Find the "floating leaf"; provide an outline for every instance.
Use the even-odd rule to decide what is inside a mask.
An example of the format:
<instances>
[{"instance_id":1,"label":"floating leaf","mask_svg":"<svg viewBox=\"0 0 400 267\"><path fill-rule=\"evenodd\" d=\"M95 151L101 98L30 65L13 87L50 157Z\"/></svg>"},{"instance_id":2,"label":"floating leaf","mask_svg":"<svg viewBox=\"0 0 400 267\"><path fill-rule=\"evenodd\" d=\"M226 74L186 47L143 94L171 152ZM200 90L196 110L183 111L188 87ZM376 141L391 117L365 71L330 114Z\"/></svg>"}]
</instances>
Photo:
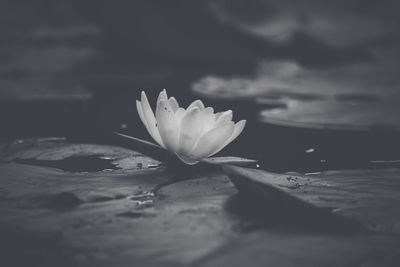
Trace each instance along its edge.
<instances>
[{"instance_id":1,"label":"floating leaf","mask_svg":"<svg viewBox=\"0 0 400 267\"><path fill-rule=\"evenodd\" d=\"M221 165L227 165L246 166L252 166L256 165L258 161L256 160L238 157L232 156L226 156L224 157L214 157L208 158L201 160L201 162L210 164Z\"/></svg>"}]
</instances>

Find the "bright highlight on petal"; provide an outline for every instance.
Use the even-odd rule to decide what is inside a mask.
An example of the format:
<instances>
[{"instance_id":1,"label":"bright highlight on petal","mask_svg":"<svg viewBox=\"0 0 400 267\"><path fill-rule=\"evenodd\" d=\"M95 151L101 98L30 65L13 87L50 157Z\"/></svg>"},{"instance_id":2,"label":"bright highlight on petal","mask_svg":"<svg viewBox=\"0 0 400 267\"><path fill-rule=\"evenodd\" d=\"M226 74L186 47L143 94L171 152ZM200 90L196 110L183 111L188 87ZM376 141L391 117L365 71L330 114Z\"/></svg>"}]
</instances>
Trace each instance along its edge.
<instances>
[{"instance_id":1,"label":"bright highlight on petal","mask_svg":"<svg viewBox=\"0 0 400 267\"><path fill-rule=\"evenodd\" d=\"M156 114L153 113L145 92L141 92L141 101L137 100L136 105L139 116L147 130L154 140L162 147L177 155L184 163L192 165L217 153L240 135L244 128L246 121L242 120L235 124L232 120L233 115L231 110L215 113L213 107L205 107L201 100L195 100L185 109L179 106L178 101L173 97L168 98L165 88L159 95L157 99Z\"/></svg>"},{"instance_id":2,"label":"bright highlight on petal","mask_svg":"<svg viewBox=\"0 0 400 267\"><path fill-rule=\"evenodd\" d=\"M188 110L181 120L180 129L179 148L178 154L187 155L191 152L194 146L199 139L203 133L202 116L202 112L199 108L195 107L195 108Z\"/></svg>"},{"instance_id":3,"label":"bright highlight on petal","mask_svg":"<svg viewBox=\"0 0 400 267\"><path fill-rule=\"evenodd\" d=\"M189 156L195 159L201 158L205 158L213 155L222 149L224 145L223 145L226 140L232 136L234 123L232 121L223 124L214 128L207 132L201 137Z\"/></svg>"},{"instance_id":4,"label":"bright highlight on petal","mask_svg":"<svg viewBox=\"0 0 400 267\"><path fill-rule=\"evenodd\" d=\"M165 148L165 147L162 141L158 130L157 129L157 122L154 116L154 114L148 102L146 94L142 91L141 98L142 102L138 101L136 102L139 115L141 119L149 133L156 142L160 145Z\"/></svg>"},{"instance_id":5,"label":"bright highlight on petal","mask_svg":"<svg viewBox=\"0 0 400 267\"><path fill-rule=\"evenodd\" d=\"M161 100L158 105L156 113L157 125L162 141L167 149L175 153L178 149L179 141L179 125L175 118L175 113L172 107L170 106L169 101L165 100Z\"/></svg>"},{"instance_id":6,"label":"bright highlight on petal","mask_svg":"<svg viewBox=\"0 0 400 267\"><path fill-rule=\"evenodd\" d=\"M188 110L192 108L197 107L201 110L205 109L205 107L201 100L196 100L194 101L189 105L187 109L188 109Z\"/></svg>"}]
</instances>

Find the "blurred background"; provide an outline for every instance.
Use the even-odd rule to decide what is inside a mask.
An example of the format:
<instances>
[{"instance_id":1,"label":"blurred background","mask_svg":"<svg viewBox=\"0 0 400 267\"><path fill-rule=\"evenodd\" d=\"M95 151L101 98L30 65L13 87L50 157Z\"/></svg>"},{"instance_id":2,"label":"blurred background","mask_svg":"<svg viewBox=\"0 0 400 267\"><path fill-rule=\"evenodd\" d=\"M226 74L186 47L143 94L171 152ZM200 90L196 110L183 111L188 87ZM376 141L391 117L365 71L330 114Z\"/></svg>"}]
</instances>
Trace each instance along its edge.
<instances>
[{"instance_id":1,"label":"blurred background","mask_svg":"<svg viewBox=\"0 0 400 267\"><path fill-rule=\"evenodd\" d=\"M282 172L286 171L313 172L329 169L364 168L377 168L400 165L400 70L400 21L397 1L347 0L291 0L246 0L161 1L145 0L126 1L84 0L26 0L12 1L2 0L0 6L0 137L3 141L31 137L65 137L69 142L112 143L111 132L118 131L150 140L137 115L135 101L143 89L154 102L159 92L164 88L184 106L199 98L218 111L233 109L235 121L246 118L248 122L243 134L220 154L257 158L265 169Z\"/></svg>"}]
</instances>

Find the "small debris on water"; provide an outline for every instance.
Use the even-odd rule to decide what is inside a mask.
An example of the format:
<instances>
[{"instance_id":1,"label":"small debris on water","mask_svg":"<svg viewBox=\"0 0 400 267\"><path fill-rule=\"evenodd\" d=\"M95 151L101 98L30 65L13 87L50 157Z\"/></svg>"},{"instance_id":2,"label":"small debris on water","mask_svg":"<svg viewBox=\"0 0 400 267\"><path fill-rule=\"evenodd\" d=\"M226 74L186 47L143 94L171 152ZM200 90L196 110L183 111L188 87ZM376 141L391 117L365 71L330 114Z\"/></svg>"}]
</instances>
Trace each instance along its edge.
<instances>
[{"instance_id":1,"label":"small debris on water","mask_svg":"<svg viewBox=\"0 0 400 267\"><path fill-rule=\"evenodd\" d=\"M108 160L114 160L115 158L107 156L102 156L99 158L103 159Z\"/></svg>"},{"instance_id":2,"label":"small debris on water","mask_svg":"<svg viewBox=\"0 0 400 267\"><path fill-rule=\"evenodd\" d=\"M292 181L296 181L299 179L297 177L293 177L289 176L285 179L287 179L287 181L291 182Z\"/></svg>"},{"instance_id":3,"label":"small debris on water","mask_svg":"<svg viewBox=\"0 0 400 267\"><path fill-rule=\"evenodd\" d=\"M135 202L138 209L139 208L145 208L153 206L154 201L154 197L155 195L153 191L142 191L138 193L138 194L126 196L126 199L128 199Z\"/></svg>"},{"instance_id":4,"label":"small debris on water","mask_svg":"<svg viewBox=\"0 0 400 267\"><path fill-rule=\"evenodd\" d=\"M305 173L305 175L313 175L320 174L323 172L309 172Z\"/></svg>"},{"instance_id":5,"label":"small debris on water","mask_svg":"<svg viewBox=\"0 0 400 267\"><path fill-rule=\"evenodd\" d=\"M315 149L314 148L310 148L306 150L305 149L305 153L311 153L315 151Z\"/></svg>"},{"instance_id":6,"label":"small debris on water","mask_svg":"<svg viewBox=\"0 0 400 267\"><path fill-rule=\"evenodd\" d=\"M150 198L154 197L154 193L150 191L143 191L143 192L136 195L133 195L127 196L127 199L134 200L146 200Z\"/></svg>"},{"instance_id":7,"label":"small debris on water","mask_svg":"<svg viewBox=\"0 0 400 267\"><path fill-rule=\"evenodd\" d=\"M147 167L148 168L152 169L153 168L157 168L163 166L163 164L148 164Z\"/></svg>"}]
</instances>

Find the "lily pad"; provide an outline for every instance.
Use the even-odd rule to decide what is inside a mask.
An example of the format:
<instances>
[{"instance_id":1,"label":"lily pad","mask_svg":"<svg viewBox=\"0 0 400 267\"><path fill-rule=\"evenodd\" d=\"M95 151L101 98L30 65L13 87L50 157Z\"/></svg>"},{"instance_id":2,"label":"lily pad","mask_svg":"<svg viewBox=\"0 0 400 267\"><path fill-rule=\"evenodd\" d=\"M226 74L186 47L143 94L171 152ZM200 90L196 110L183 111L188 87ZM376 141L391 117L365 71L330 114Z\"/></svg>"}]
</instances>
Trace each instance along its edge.
<instances>
[{"instance_id":1,"label":"lily pad","mask_svg":"<svg viewBox=\"0 0 400 267\"><path fill-rule=\"evenodd\" d=\"M369 266L396 266L399 248L399 221L396 205L398 201L398 170L370 171L339 171L307 176L295 174L275 174L256 169L224 165L229 177L216 167L202 172L194 171L180 172L173 169L155 168L135 168L131 165L121 165L119 169L104 171L72 172L53 167L14 163L14 158L38 158L45 160L70 158L76 155L104 155L119 161L151 160L137 152L118 147L98 145L67 144L63 141L47 141L21 140L15 143L4 146L0 166L0 246L8 266L52 266L60 260L70 266L239 266L249 262L254 266L274 265L279 266L327 266L331 265L352 266L359 263ZM325 231L331 226L337 230L336 223L349 231Z\"/></svg>"},{"instance_id":2,"label":"lily pad","mask_svg":"<svg viewBox=\"0 0 400 267\"><path fill-rule=\"evenodd\" d=\"M152 168L160 166L161 162L155 160L135 151L119 147L103 145L81 144L73 144L46 139L28 140L20 140L9 144L0 152L3 156L0 161L7 162L27 163L27 164L53 167L66 170L75 170L78 172L89 172L95 170L102 170L119 169L121 173L128 170Z\"/></svg>"},{"instance_id":3,"label":"lily pad","mask_svg":"<svg viewBox=\"0 0 400 267\"><path fill-rule=\"evenodd\" d=\"M257 196L265 201L279 201L283 204L300 207L306 206L323 208L332 210L335 214L358 220L369 229L373 231L392 232L400 233L400 214L396 205L400 200L400 184L399 180L400 170L396 169L376 170L361 170L329 171L318 174L305 175L297 174L278 174L265 171L233 166L223 166L224 169L239 190L248 195Z\"/></svg>"},{"instance_id":4,"label":"lily pad","mask_svg":"<svg viewBox=\"0 0 400 267\"><path fill-rule=\"evenodd\" d=\"M321 99L302 99L285 96L279 101L284 104L276 108L269 108L260 112L260 120L267 123L293 127L320 129L349 130L366 130L383 128L388 129L400 130L400 117L393 114L400 114L399 96L386 95L380 96L372 94L362 94L358 95L352 94L342 94L334 96L327 96Z\"/></svg>"}]
</instances>

